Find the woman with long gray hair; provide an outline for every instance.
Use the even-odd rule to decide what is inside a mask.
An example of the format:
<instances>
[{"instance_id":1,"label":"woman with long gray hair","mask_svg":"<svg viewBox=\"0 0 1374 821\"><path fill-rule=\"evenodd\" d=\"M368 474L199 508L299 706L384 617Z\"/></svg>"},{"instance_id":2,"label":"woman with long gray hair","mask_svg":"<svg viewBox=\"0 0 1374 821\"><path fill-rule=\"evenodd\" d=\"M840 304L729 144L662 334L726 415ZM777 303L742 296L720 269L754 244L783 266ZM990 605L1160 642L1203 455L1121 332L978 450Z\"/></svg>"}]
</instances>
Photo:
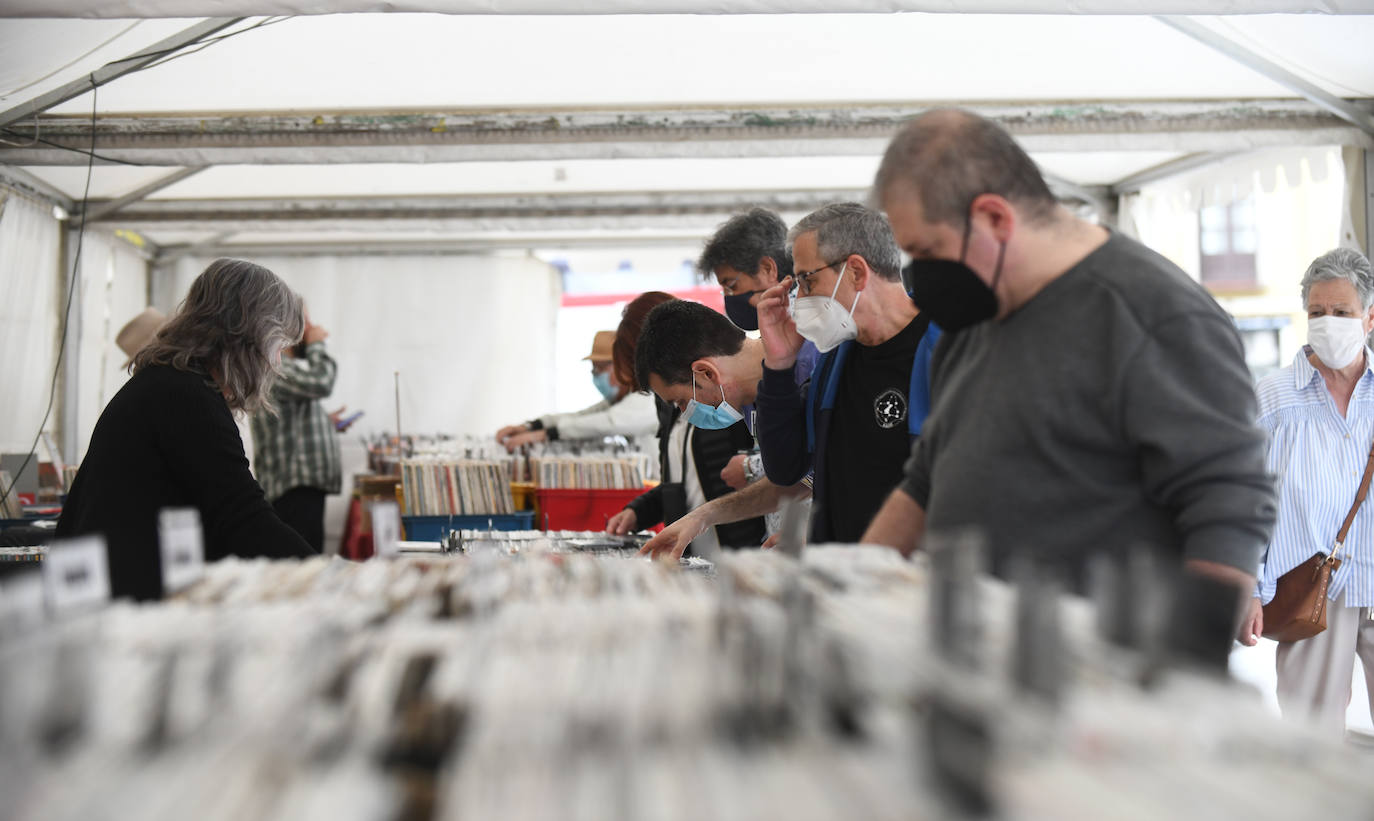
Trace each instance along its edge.
<instances>
[{"instance_id":1,"label":"woman with long gray hair","mask_svg":"<svg viewBox=\"0 0 1374 821\"><path fill-rule=\"evenodd\" d=\"M131 362L132 377L103 410L59 521L58 538L97 532L106 538L112 594L148 600L162 595L158 529L159 511L166 508L197 508L205 531L205 559L214 560L229 556L303 556L312 553L306 543L277 517L250 472L233 414L272 410L268 396L284 348L300 339L304 326L302 299L268 269L244 260L217 259L192 284L184 302Z\"/></svg>"}]
</instances>

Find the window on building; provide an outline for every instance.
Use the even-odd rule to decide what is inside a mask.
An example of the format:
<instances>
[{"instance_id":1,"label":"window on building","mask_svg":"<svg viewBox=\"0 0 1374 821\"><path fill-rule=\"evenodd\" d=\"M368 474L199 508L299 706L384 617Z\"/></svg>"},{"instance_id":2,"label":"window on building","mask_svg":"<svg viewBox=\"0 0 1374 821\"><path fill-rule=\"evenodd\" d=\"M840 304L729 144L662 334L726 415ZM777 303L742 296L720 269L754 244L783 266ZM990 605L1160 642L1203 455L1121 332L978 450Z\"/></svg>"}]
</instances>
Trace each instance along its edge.
<instances>
[{"instance_id":1,"label":"window on building","mask_svg":"<svg viewBox=\"0 0 1374 821\"><path fill-rule=\"evenodd\" d=\"M1199 212L1200 228L1200 276L1202 283L1210 288L1223 290L1252 289L1257 287L1256 261L1257 239L1254 202L1248 199L1225 205L1204 206Z\"/></svg>"},{"instance_id":2,"label":"window on building","mask_svg":"<svg viewBox=\"0 0 1374 821\"><path fill-rule=\"evenodd\" d=\"M1287 364L1284 354L1280 346L1280 332L1291 323L1289 317L1280 315L1272 316L1254 316L1233 318L1243 344L1246 362L1255 381Z\"/></svg>"}]
</instances>

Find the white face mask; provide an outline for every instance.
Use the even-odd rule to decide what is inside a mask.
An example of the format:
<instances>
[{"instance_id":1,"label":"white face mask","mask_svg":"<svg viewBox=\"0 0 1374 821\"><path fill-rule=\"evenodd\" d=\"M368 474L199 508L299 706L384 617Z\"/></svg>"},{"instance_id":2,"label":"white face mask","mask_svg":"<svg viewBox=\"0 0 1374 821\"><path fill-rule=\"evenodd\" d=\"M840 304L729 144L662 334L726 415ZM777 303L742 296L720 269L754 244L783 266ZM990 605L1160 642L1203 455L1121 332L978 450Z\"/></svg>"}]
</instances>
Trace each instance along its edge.
<instances>
[{"instance_id":1,"label":"white face mask","mask_svg":"<svg viewBox=\"0 0 1374 821\"><path fill-rule=\"evenodd\" d=\"M848 310L834 298L847 267L847 261L839 270L835 287L830 296L819 295L798 297L791 307L791 313L799 334L813 343L820 352L826 352L857 336L857 328L853 320L853 312L862 293L857 291L853 303Z\"/></svg>"},{"instance_id":2,"label":"white face mask","mask_svg":"<svg viewBox=\"0 0 1374 821\"><path fill-rule=\"evenodd\" d=\"M1351 317L1322 316L1309 319L1308 342L1317 356L1327 367L1337 370L1351 364L1364 348L1366 336L1361 318Z\"/></svg>"}]
</instances>

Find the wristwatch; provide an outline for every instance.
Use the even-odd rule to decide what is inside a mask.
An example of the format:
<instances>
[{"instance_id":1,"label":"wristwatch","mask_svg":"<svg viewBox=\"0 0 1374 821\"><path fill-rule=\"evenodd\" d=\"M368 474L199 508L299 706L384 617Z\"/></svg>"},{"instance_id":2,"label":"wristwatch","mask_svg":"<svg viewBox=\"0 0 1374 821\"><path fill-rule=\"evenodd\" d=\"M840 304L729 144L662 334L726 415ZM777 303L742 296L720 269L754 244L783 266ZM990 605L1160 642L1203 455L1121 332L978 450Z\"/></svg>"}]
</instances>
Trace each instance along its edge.
<instances>
[{"instance_id":1,"label":"wristwatch","mask_svg":"<svg viewBox=\"0 0 1374 821\"><path fill-rule=\"evenodd\" d=\"M761 478L761 474L755 471L754 466L754 455L745 453L746 457L743 466L743 472L747 484L753 483L756 479Z\"/></svg>"}]
</instances>

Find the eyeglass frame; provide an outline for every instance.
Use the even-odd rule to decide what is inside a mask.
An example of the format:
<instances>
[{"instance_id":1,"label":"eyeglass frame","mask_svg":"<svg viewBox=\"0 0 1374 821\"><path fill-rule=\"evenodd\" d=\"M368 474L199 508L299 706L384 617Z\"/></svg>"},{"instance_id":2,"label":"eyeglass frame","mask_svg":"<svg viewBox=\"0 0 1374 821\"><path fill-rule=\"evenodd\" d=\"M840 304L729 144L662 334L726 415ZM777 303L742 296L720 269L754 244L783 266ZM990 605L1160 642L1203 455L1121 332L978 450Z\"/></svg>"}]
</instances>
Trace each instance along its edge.
<instances>
[{"instance_id":1,"label":"eyeglass frame","mask_svg":"<svg viewBox=\"0 0 1374 821\"><path fill-rule=\"evenodd\" d=\"M838 265L845 263L852 254L848 254L841 259L821 266L809 271L803 271L795 272L793 276L794 283L797 287L797 292L801 295L803 286L805 287L805 291L804 295L811 296L811 287L808 281L817 274L828 268L833 268Z\"/></svg>"}]
</instances>

